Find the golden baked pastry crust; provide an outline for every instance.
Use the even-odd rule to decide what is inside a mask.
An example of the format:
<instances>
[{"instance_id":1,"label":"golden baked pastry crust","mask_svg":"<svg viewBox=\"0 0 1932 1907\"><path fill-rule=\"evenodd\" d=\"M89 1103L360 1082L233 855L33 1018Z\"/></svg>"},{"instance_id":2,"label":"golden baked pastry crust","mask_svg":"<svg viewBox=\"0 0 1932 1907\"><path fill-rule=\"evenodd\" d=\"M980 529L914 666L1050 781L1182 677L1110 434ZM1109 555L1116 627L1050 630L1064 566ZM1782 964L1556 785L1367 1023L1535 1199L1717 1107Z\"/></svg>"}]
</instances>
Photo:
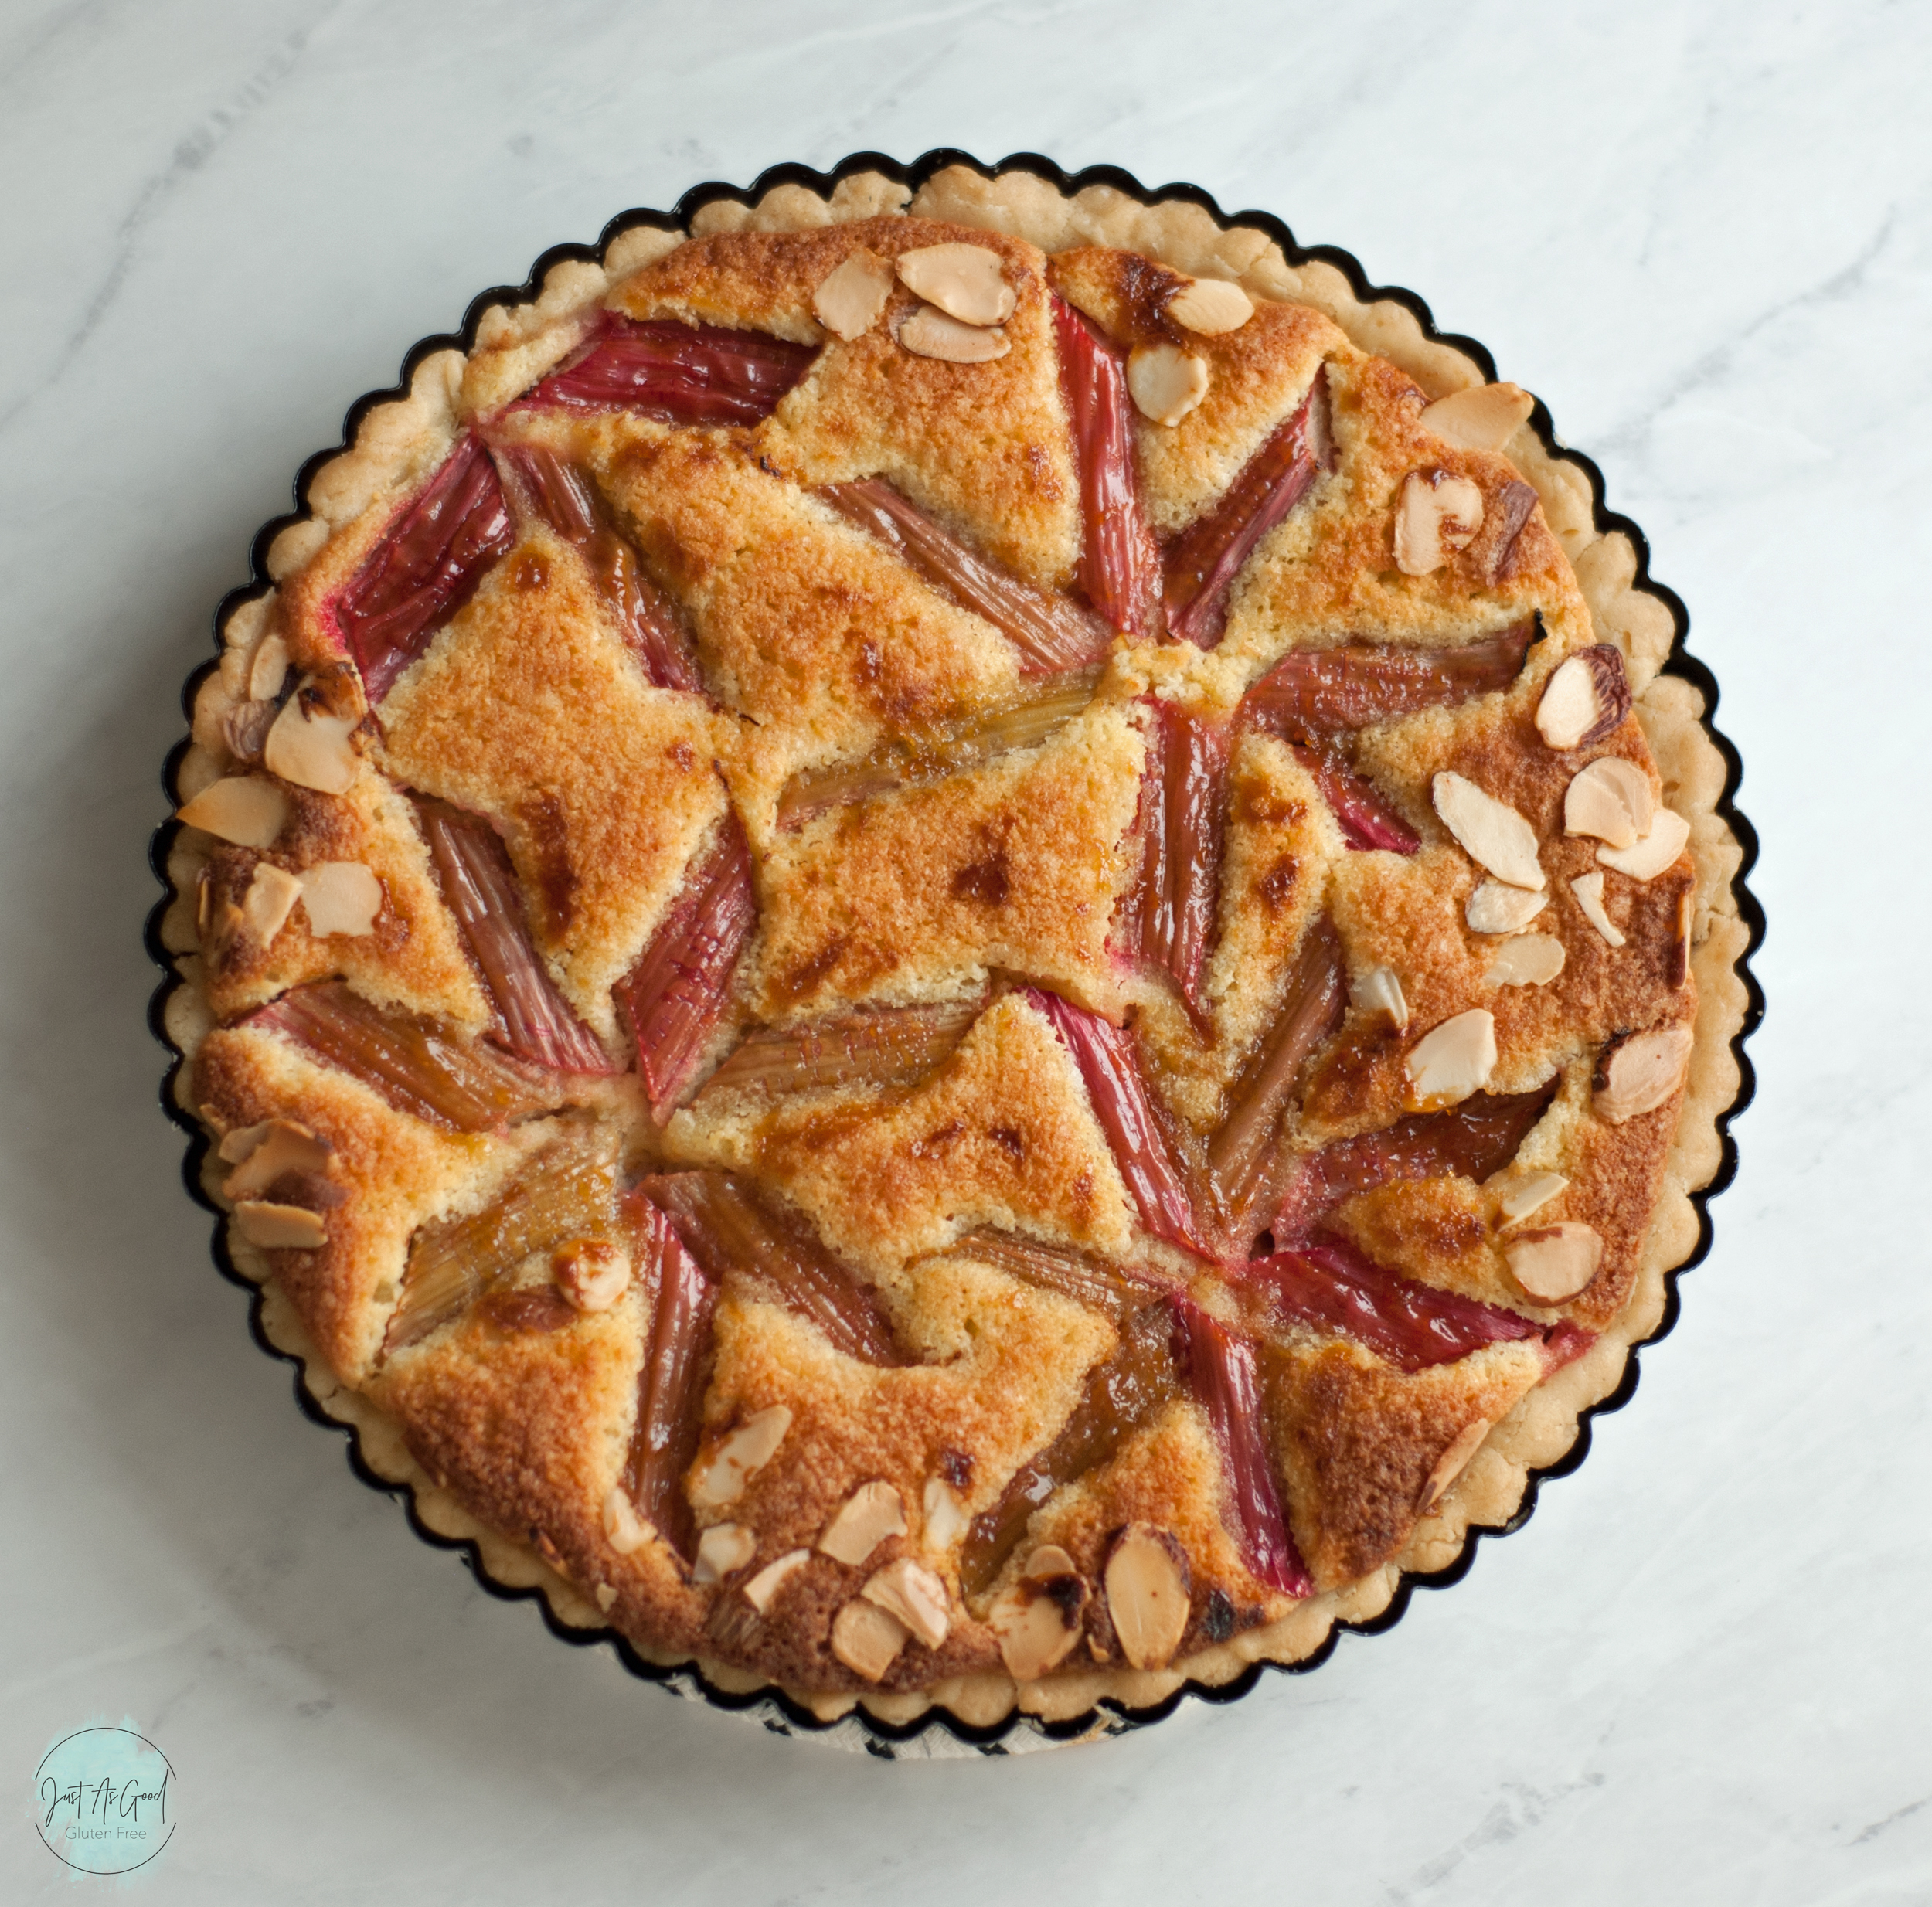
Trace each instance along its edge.
<instances>
[{"instance_id":1,"label":"golden baked pastry crust","mask_svg":"<svg viewBox=\"0 0 1932 1907\"><path fill-rule=\"evenodd\" d=\"M1304 1660L1337 1623L1376 1617L1405 1573L1440 1569L1575 1438L1581 1412L1615 1389L1695 1239L1747 1008L1723 769L1628 538L1600 532L1575 466L1523 427L1497 453L1447 444L1420 421L1426 401L1481 381L1398 304L1362 302L1332 268L1185 202L1148 204L1029 174L939 171L909 206L879 175L706 206L691 240L639 227L515 311L492 311L467 359L441 353L366 419L270 549L268 605L230 619L224 666L202 685L185 796L234 767L230 718L271 625L300 673L339 663L334 605L386 529L480 415L506 437L567 450L671 593L706 671L711 705L651 684L627 654L576 549L528 528L383 701L365 767L345 794L296 790L291 824L265 851L182 830L162 937L182 957L168 1025L189 1062L176 1094L217 1133L297 1121L331 1145L338 1187L320 1249L263 1252L231 1232L236 1264L270 1281L274 1341L309 1360L310 1389L362 1430L365 1459L416 1489L419 1516L478 1542L492 1575L543 1587L558 1620L612 1625L645 1660L696 1658L717 1687L770 1682L822 1718L862 1701L902 1725L931 1703L971 1728L1230 1684L1250 1663ZM1124 1327L1019 1279L967 1236L982 1228L1180 1263L1151 1239L1065 1047L1008 973L1137 1021L1179 1125L1205 1141L1325 905L1339 930L1358 1003L1318 1055L1287 1137L1301 1150L1386 1128L1406 1111L1406 1038L1359 1003L1379 966L1403 974L1412 1028L1493 1011L1492 1091L1552 1093L1515 1168L1570 1182L1542 1216L1590 1226L1602 1268L1574 1300L1539 1307L1512 1282L1498 1190L1452 1176L1395 1180L1343 1198L1327 1227L1376 1264L1547 1325L1596 1334L1553 1370L1527 1342L1406 1372L1358 1341L1304 1330L1262 1334L1267 1433L1315 1593L1285 1597L1251 1569L1226 1514L1224 1463L1199 1402L1176 1397L1035 1514L1026 1544L965 1595L928 1495L937 1478L968 1519L995 1507L1006 1480L1053 1438ZM774 1106L714 1093L659 1134L635 1076L567 1076L546 1114L492 1133L449 1134L399 1110L270 1030L234 1022L284 990L333 975L379 1004L475 1032L492 1011L394 783L488 817L531 897L532 935L560 991L616 1063L627 1033L611 994L671 907L730 800L759 868L761 921L737 981L738 1021L958 999L996 984L970 1033L919 1082ZM1248 325L1189 341L1209 364L1209 397L1175 427L1135 421L1150 519L1181 529L1223 490L1325 369L1339 459L1241 570L1219 644L1117 646L1087 711L1040 746L788 828L779 815L792 777L907 733L927 735L1017 689L1012 647L815 497L808 487L883 473L947 529L1036 586L1073 579L1082 532L1049 295L1056 290L1125 345L1174 336L1156 292L1192 275L1236 279L1260 303ZM606 1505L621 1484L637 1410L651 1293L537 1330L478 1307L420 1341L383 1352L413 1232L487 1208L556 1134L594 1130L634 1166L729 1168L765 1185L876 1290L910 1361L883 1368L839 1355L811 1325L728 1289L717 1303L699 1461L756 1412L791 1412L783 1458L751 1477L726 1518L756 1531L754 1559L716 1587L659 1542L618 1552ZM1231 772L1210 1034L1109 945L1112 906L1128 877L1149 694L1224 717L1288 648L1348 637L1399 644L1473 639L1540 617L1543 638L1507 692L1373 728L1355 765L1391 795L1422 847L1412 858L1349 852L1308 769L1276 738L1248 734ZM599 304L640 321L720 322L825 345L805 379L764 423L739 431L502 410L592 334ZM1635 715L1589 754L1655 763L1688 855L1659 875L1618 884L1613 950L1577 910L1595 841L1564 836L1563 798L1582 758L1546 747L1532 724L1549 675L1593 641L1615 645ZM1178 1538L1196 1579L1186 1638L1162 1667L1128 1664L1102 1594L1085 1647L1045 1674L1016 1681L987 1619L1026 1554L1052 1545L1099 1586L1123 1525L1156 1525ZM900 286L883 320L849 345L812 316L812 294L855 251L888 258L920 243L987 246L1015 291L1010 349L990 363L913 356L893 326L917 304ZM1446 770L1510 802L1542 842L1564 970L1548 985L1485 986L1492 943L1464 929L1470 890L1482 879L1430 807L1430 777ZM1475 484L1492 522L1512 484L1537 501L1506 575L1479 539L1425 576L1402 573L1387 553L1402 484L1423 464ZM920 1559L944 1577L944 1639L906 1642L876 1678L831 1650L837 1614L885 1562ZM315 934L298 908L266 947L234 927L263 860L298 876L321 862L375 869L385 906L372 933ZM1681 1021L1694 1029L1684 1083L1662 1105L1622 1123L1591 1117L1592 1070L1617 1035ZM891 1484L910 1515L862 1569L815 1552L779 1586L764 1619L720 1618L753 1570L810 1551L859 1485Z\"/></svg>"}]
</instances>

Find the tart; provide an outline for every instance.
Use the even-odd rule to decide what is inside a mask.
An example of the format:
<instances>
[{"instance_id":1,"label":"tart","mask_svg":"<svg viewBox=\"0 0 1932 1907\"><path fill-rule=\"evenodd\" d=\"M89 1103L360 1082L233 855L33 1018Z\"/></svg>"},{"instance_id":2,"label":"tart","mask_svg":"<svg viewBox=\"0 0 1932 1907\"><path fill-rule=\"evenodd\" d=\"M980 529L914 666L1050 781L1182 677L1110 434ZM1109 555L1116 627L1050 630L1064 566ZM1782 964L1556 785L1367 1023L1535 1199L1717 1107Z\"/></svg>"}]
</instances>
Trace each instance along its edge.
<instances>
[{"instance_id":1,"label":"tart","mask_svg":"<svg viewBox=\"0 0 1932 1907\"><path fill-rule=\"evenodd\" d=\"M913 189L875 171L631 226L416 364L408 393L369 411L267 547L266 584L227 608L219 664L199 683L168 857L175 1096L209 1136L203 1178L272 1337L434 1531L476 1539L498 1580L542 1587L558 1620L814 1717L1067 1721L1308 1659L1511 1514L1661 1320L1666 1274L1697 1242L1690 1193L1717 1174L1747 1003L1724 767L1628 536L1597 530L1583 478L1529 427L1532 400L1341 277L1199 206L941 165Z\"/></svg>"}]
</instances>

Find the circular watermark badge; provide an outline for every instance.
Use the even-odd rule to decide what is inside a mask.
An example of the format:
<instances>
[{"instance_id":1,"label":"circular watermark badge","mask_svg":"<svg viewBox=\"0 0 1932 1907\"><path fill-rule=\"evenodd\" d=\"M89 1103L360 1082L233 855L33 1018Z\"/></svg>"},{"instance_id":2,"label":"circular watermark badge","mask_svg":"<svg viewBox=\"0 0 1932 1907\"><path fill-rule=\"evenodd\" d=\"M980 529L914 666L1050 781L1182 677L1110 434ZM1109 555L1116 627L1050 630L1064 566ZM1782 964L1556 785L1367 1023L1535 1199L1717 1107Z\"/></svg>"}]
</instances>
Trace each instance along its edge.
<instances>
[{"instance_id":1,"label":"circular watermark badge","mask_svg":"<svg viewBox=\"0 0 1932 1907\"><path fill-rule=\"evenodd\" d=\"M158 1856L174 1831L174 1771L162 1751L130 1726L90 1725L64 1737L48 1750L35 1773L35 1818L42 1840L58 1859L79 1872L103 1876L128 1873Z\"/></svg>"}]
</instances>

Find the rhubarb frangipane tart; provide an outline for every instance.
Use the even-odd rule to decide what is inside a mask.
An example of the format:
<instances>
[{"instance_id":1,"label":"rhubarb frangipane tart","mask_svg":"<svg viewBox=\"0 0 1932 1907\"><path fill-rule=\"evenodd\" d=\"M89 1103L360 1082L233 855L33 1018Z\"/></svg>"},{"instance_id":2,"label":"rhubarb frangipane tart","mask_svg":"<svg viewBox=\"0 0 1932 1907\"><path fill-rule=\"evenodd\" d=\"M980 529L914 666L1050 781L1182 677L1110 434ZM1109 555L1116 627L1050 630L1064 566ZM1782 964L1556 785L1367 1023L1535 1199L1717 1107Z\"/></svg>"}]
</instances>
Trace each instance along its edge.
<instances>
[{"instance_id":1,"label":"rhubarb frangipane tart","mask_svg":"<svg viewBox=\"0 0 1932 1907\"><path fill-rule=\"evenodd\" d=\"M1651 1331L1697 1226L1685 1193L1713 1177L1745 1004L1723 767L1626 538L1596 531L1580 477L1527 427L1532 400L1341 279L1197 208L951 167L910 190L877 173L706 206L688 231L637 225L434 355L314 478L196 696L165 934L183 977L168 1011L236 1264L266 1283L266 1324L434 1529L477 1537L493 1576L543 1586L561 1621L615 1630L637 1657L831 1715L1072 1717L1303 1658L1509 1514Z\"/></svg>"}]
</instances>

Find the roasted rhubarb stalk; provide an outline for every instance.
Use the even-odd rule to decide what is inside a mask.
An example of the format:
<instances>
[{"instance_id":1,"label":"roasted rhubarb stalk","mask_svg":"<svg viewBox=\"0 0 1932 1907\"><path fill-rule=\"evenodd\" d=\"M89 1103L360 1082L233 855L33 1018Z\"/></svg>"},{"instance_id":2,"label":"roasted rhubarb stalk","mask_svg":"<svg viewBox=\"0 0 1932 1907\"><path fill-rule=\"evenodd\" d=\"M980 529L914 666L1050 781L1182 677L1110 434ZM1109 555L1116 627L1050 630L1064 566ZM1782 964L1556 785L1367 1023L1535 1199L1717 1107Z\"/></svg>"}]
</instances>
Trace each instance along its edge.
<instances>
[{"instance_id":1,"label":"roasted rhubarb stalk","mask_svg":"<svg viewBox=\"0 0 1932 1907\"><path fill-rule=\"evenodd\" d=\"M909 786L969 771L1005 753L1040 746L1088 707L1100 672L1097 666L1063 672L951 730L891 741L862 758L801 770L788 781L781 795L776 819L781 828L792 830L833 807L869 801Z\"/></svg>"},{"instance_id":2,"label":"roasted rhubarb stalk","mask_svg":"<svg viewBox=\"0 0 1932 1907\"><path fill-rule=\"evenodd\" d=\"M1070 414L1080 472L1085 541L1079 573L1081 586L1096 612L1111 627L1137 641L1147 636L1162 579L1159 551L1145 516L1138 479L1124 359L1082 315L1056 297L1053 306L1063 391Z\"/></svg>"},{"instance_id":3,"label":"roasted rhubarb stalk","mask_svg":"<svg viewBox=\"0 0 1932 1907\"><path fill-rule=\"evenodd\" d=\"M1335 816L1349 848L1359 851L1379 849L1411 856L1420 850L1420 838L1369 782L1328 754L1298 746L1292 752L1314 780Z\"/></svg>"},{"instance_id":4,"label":"roasted rhubarb stalk","mask_svg":"<svg viewBox=\"0 0 1932 1907\"><path fill-rule=\"evenodd\" d=\"M1264 1290L1282 1321L1352 1337L1389 1363L1410 1372L1461 1358L1491 1343L1543 1337L1543 1327L1514 1312L1411 1280L1369 1262L1352 1247L1335 1240L1325 1242L1251 1262L1243 1275Z\"/></svg>"},{"instance_id":5,"label":"roasted rhubarb stalk","mask_svg":"<svg viewBox=\"0 0 1932 1907\"><path fill-rule=\"evenodd\" d=\"M1106 1314L1118 1324L1165 1293L1169 1282L1142 1268L1116 1266L1092 1254L988 1227L964 1234L944 1255L971 1258L993 1266L1037 1287L1053 1291Z\"/></svg>"},{"instance_id":6,"label":"roasted rhubarb stalk","mask_svg":"<svg viewBox=\"0 0 1932 1907\"><path fill-rule=\"evenodd\" d=\"M805 374L816 354L815 348L752 331L667 321L639 322L612 316L600 335L566 365L543 381L528 401L580 411L619 409L674 424L753 425L764 420Z\"/></svg>"},{"instance_id":7,"label":"roasted rhubarb stalk","mask_svg":"<svg viewBox=\"0 0 1932 1907\"><path fill-rule=\"evenodd\" d=\"M1456 1174L1480 1181L1508 1165L1549 1104L1556 1087L1552 1085L1523 1094L1495 1096L1479 1093L1447 1110L1410 1116L1381 1130L1339 1140L1306 1157L1287 1190L1271 1227L1277 1244L1288 1247L1306 1239L1329 1212L1345 1198L1388 1182Z\"/></svg>"},{"instance_id":8,"label":"roasted rhubarb stalk","mask_svg":"<svg viewBox=\"0 0 1932 1907\"><path fill-rule=\"evenodd\" d=\"M1175 1352L1185 1366L1189 1391L1206 1412L1224 1465L1236 1536L1247 1568L1257 1579L1289 1597L1311 1596L1314 1588L1287 1526L1268 1452L1253 1346L1188 1300L1175 1305Z\"/></svg>"},{"instance_id":9,"label":"roasted rhubarb stalk","mask_svg":"<svg viewBox=\"0 0 1932 1907\"><path fill-rule=\"evenodd\" d=\"M471 948L500 1020L502 1043L518 1058L560 1072L602 1074L615 1070L599 1042L566 1004L532 943L515 875L502 841L486 821L439 803L418 801L419 818L447 901Z\"/></svg>"},{"instance_id":10,"label":"roasted rhubarb stalk","mask_svg":"<svg viewBox=\"0 0 1932 1907\"><path fill-rule=\"evenodd\" d=\"M1148 1232L1189 1251L1206 1256L1177 1150L1152 1104L1129 1036L1101 1018L1050 992L1029 987L1024 998L1048 1019L1072 1057L1126 1186Z\"/></svg>"},{"instance_id":11,"label":"roasted rhubarb stalk","mask_svg":"<svg viewBox=\"0 0 1932 1907\"><path fill-rule=\"evenodd\" d=\"M869 478L825 486L813 493L847 519L888 546L941 593L993 624L1019 650L1029 673L1056 673L1102 661L1111 649L1111 631L1070 599L1042 592L974 551L881 479Z\"/></svg>"},{"instance_id":12,"label":"roasted rhubarb stalk","mask_svg":"<svg viewBox=\"0 0 1932 1907\"><path fill-rule=\"evenodd\" d=\"M359 665L369 704L378 704L400 674L425 649L435 631L458 612L473 595L488 567L509 549L514 540L509 514L496 469L480 439L466 433L425 490L406 507L357 570L335 604L336 620Z\"/></svg>"},{"instance_id":13,"label":"roasted rhubarb stalk","mask_svg":"<svg viewBox=\"0 0 1932 1907\"><path fill-rule=\"evenodd\" d=\"M1228 1225L1238 1228L1247 1219L1267 1178L1283 1119L1310 1053L1338 1025L1345 1004L1345 987L1340 942L1325 916L1307 933L1290 975L1281 1010L1270 1032L1231 1095L1230 1110L1208 1147L1207 1171L1221 1216Z\"/></svg>"},{"instance_id":14,"label":"roasted rhubarb stalk","mask_svg":"<svg viewBox=\"0 0 1932 1907\"><path fill-rule=\"evenodd\" d=\"M757 904L748 843L735 811L728 810L716 845L688 872L685 892L675 901L632 972L614 991L635 1040L639 1068L655 1120L664 1124L690 1083L726 1005L737 960L757 922Z\"/></svg>"},{"instance_id":15,"label":"roasted rhubarb stalk","mask_svg":"<svg viewBox=\"0 0 1932 1907\"><path fill-rule=\"evenodd\" d=\"M1056 1491L1110 1460L1124 1440L1181 1392L1174 1357L1172 1312L1165 1302L1145 1305L1124 1325L1116 1350L1090 1373L1083 1395L1053 1442L1019 1469L995 1505L973 1521L959 1560L962 1586L969 1595L986 1589L1024 1536L1031 1517Z\"/></svg>"},{"instance_id":16,"label":"roasted rhubarb stalk","mask_svg":"<svg viewBox=\"0 0 1932 1907\"><path fill-rule=\"evenodd\" d=\"M1214 648L1223 632L1230 587L1255 549L1305 495L1332 457L1325 367L1318 372L1300 408L1269 437L1234 480L1222 500L1176 538L1166 551L1164 607L1168 634L1206 649Z\"/></svg>"},{"instance_id":17,"label":"roasted rhubarb stalk","mask_svg":"<svg viewBox=\"0 0 1932 1907\"><path fill-rule=\"evenodd\" d=\"M778 1304L818 1327L835 1351L869 1364L883 1365L901 1362L887 1320L875 1295L801 1227L782 1220L763 1205L746 1183L726 1173L705 1170L647 1178L639 1188L668 1215L686 1249L715 1282Z\"/></svg>"},{"instance_id":18,"label":"roasted rhubarb stalk","mask_svg":"<svg viewBox=\"0 0 1932 1907\"><path fill-rule=\"evenodd\" d=\"M747 1091L771 1097L850 1085L905 1086L925 1077L954 1051L985 1004L982 996L965 1000L913 1007L862 1008L791 1026L757 1028L746 1035L705 1083L704 1095Z\"/></svg>"},{"instance_id":19,"label":"roasted rhubarb stalk","mask_svg":"<svg viewBox=\"0 0 1932 1907\"><path fill-rule=\"evenodd\" d=\"M668 1217L655 1206L627 1195L624 1202L644 1283L656 1294L650 1336L639 1380L638 1412L625 1473L625 1485L640 1514L681 1555L690 1555L692 1518L681 1481L696 1453L699 1437L697 1403L701 1365L709 1344L716 1290L685 1247Z\"/></svg>"},{"instance_id":20,"label":"roasted rhubarb stalk","mask_svg":"<svg viewBox=\"0 0 1932 1907\"><path fill-rule=\"evenodd\" d=\"M1138 945L1141 959L1170 973L1197 1024L1207 1017L1199 987L1218 908L1228 749L1226 729L1158 699L1151 706L1138 821L1142 862L1128 901L1138 915Z\"/></svg>"},{"instance_id":21,"label":"roasted rhubarb stalk","mask_svg":"<svg viewBox=\"0 0 1932 1907\"><path fill-rule=\"evenodd\" d=\"M523 1065L485 1042L469 1041L433 1021L381 1011L337 982L297 988L253 1015L247 1024L285 1033L325 1061L366 1084L397 1109L433 1123L464 1131L486 1131L557 1103L560 1089L553 1074Z\"/></svg>"},{"instance_id":22,"label":"roasted rhubarb stalk","mask_svg":"<svg viewBox=\"0 0 1932 1907\"><path fill-rule=\"evenodd\" d=\"M492 447L508 492L523 522L538 521L581 552L625 641L655 685L692 693L702 693L702 684L691 645L675 607L643 572L634 552L609 524L587 472L542 446L512 440Z\"/></svg>"},{"instance_id":23,"label":"roasted rhubarb stalk","mask_svg":"<svg viewBox=\"0 0 1932 1907\"><path fill-rule=\"evenodd\" d=\"M608 1236L615 1227L615 1157L611 1146L591 1137L573 1137L555 1143L527 1164L495 1202L474 1215L424 1227L411 1242L400 1300L388 1326L384 1348L390 1353L419 1341L498 1287L528 1259L570 1238Z\"/></svg>"},{"instance_id":24,"label":"roasted rhubarb stalk","mask_svg":"<svg viewBox=\"0 0 1932 1907\"><path fill-rule=\"evenodd\" d=\"M1533 616L1491 636L1452 648L1422 649L1386 644L1355 644L1291 651L1248 690L1241 705L1241 719L1257 728L1309 744L1430 707L1455 707L1475 697L1508 688L1516 679L1538 627Z\"/></svg>"}]
</instances>

